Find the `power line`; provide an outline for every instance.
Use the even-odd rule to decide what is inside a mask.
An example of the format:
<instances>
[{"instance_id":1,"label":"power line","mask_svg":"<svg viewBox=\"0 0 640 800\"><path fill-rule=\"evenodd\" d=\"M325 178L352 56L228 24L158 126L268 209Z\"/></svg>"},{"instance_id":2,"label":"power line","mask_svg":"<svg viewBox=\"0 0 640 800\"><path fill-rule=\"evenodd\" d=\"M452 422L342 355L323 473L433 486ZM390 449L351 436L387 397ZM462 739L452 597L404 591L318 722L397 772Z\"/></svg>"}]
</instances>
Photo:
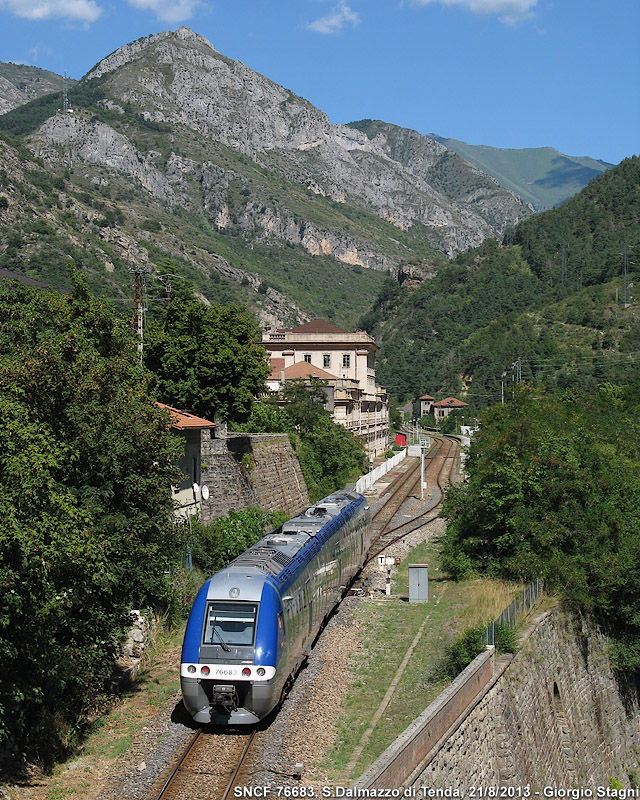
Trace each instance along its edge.
<instances>
[{"instance_id":1,"label":"power line","mask_svg":"<svg viewBox=\"0 0 640 800\"><path fill-rule=\"evenodd\" d=\"M569 364L581 364L588 365L592 360L600 358L608 363L622 363L633 360L640 357L640 353L636 352L622 353L615 351L611 355L607 355L608 351L597 351L590 355L586 354L580 356L562 357L551 359L536 361L525 362L532 368L544 369L545 368L560 368Z\"/></svg>"}]
</instances>

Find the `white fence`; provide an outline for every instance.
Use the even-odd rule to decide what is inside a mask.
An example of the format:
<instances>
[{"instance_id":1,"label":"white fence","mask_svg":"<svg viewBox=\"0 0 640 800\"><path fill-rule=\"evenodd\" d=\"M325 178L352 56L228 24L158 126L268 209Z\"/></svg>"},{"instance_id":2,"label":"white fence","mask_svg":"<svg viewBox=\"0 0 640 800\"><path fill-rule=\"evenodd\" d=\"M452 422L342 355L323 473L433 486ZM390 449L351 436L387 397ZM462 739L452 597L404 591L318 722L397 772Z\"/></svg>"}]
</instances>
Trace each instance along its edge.
<instances>
[{"instance_id":1,"label":"white fence","mask_svg":"<svg viewBox=\"0 0 640 800\"><path fill-rule=\"evenodd\" d=\"M373 486L373 484L403 460L407 454L407 450L403 449L370 472L362 476L355 484L355 491L361 493Z\"/></svg>"}]
</instances>

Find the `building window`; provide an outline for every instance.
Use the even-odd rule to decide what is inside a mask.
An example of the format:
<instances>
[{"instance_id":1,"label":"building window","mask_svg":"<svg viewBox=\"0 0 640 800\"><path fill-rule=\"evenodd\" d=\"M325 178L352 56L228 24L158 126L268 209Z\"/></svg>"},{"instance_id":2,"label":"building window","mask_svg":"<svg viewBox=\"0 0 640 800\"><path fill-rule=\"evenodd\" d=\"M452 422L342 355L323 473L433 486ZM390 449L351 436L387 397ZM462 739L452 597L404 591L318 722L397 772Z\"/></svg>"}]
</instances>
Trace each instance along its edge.
<instances>
[{"instance_id":1,"label":"building window","mask_svg":"<svg viewBox=\"0 0 640 800\"><path fill-rule=\"evenodd\" d=\"M323 367L326 368L330 368L331 364L331 355L329 354L323 354Z\"/></svg>"},{"instance_id":2,"label":"building window","mask_svg":"<svg viewBox=\"0 0 640 800\"><path fill-rule=\"evenodd\" d=\"M350 354L343 354L342 359L342 367L346 369L350 369Z\"/></svg>"},{"instance_id":3,"label":"building window","mask_svg":"<svg viewBox=\"0 0 640 800\"><path fill-rule=\"evenodd\" d=\"M311 363L311 354L304 354L303 358L305 363Z\"/></svg>"},{"instance_id":4,"label":"building window","mask_svg":"<svg viewBox=\"0 0 640 800\"><path fill-rule=\"evenodd\" d=\"M191 484L198 483L200 482L200 472L199 457L192 457L191 460L190 472Z\"/></svg>"}]
</instances>

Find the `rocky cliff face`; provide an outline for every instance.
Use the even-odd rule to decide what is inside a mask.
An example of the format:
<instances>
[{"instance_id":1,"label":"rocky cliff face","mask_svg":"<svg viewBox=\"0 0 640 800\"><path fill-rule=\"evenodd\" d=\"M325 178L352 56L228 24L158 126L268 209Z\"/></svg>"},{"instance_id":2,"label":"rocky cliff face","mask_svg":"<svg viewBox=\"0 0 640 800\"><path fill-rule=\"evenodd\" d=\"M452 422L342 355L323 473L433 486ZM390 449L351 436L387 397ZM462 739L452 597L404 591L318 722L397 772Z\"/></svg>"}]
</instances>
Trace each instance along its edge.
<instances>
[{"instance_id":1,"label":"rocky cliff face","mask_svg":"<svg viewBox=\"0 0 640 800\"><path fill-rule=\"evenodd\" d=\"M401 230L410 231L436 250L450 255L477 244L531 213L529 208L510 193L499 193L494 183L474 186L480 173L475 172L473 189L453 196L443 179L434 179L434 169L447 150L426 138L407 160L386 136L371 137L357 128L331 124L326 115L308 102L242 64L224 57L204 38L183 27L176 32L165 32L124 46L98 64L85 80L96 79L109 98L101 102L114 118L100 124L93 119L48 120L34 140L39 153L51 163L70 157L128 174L156 199L201 213L220 230L239 229L247 239L258 241L282 240L305 248L309 254L324 254L348 264L388 270L413 257L385 231L365 231L366 226L338 224L340 206L374 216ZM132 113L149 128L164 131L165 147L141 151L141 127L131 123ZM331 201L308 209L310 196ZM236 156L221 152L220 145ZM429 155L426 142L434 149Z\"/></svg>"},{"instance_id":2,"label":"rocky cliff face","mask_svg":"<svg viewBox=\"0 0 640 800\"><path fill-rule=\"evenodd\" d=\"M0 115L20 105L25 102L24 94L8 80L4 76L0 75Z\"/></svg>"},{"instance_id":3,"label":"rocky cliff face","mask_svg":"<svg viewBox=\"0 0 640 800\"><path fill-rule=\"evenodd\" d=\"M514 192L501 186L496 179L486 174L438 142L415 131L379 121L363 120L349 125L364 133L390 158L400 163L410 172L440 192L450 201L483 219L489 227L501 233L531 213L531 207L520 199Z\"/></svg>"},{"instance_id":4,"label":"rocky cliff face","mask_svg":"<svg viewBox=\"0 0 640 800\"><path fill-rule=\"evenodd\" d=\"M115 135L111 128L59 114L50 119L44 127L42 151L45 156L51 151L59 156L58 146L62 148L63 157L68 158L66 176L52 174L0 139L0 196L4 201L0 206L0 266L62 286L67 284L66 265L72 261L87 271L98 290L110 285L109 296L115 299L120 295L125 303L130 291L126 268L136 266L158 271L148 245L155 243L167 263L175 262L202 275L205 280L215 275L214 286L219 287L221 282L243 287L243 299L264 327L299 324L309 318L296 304L272 287L264 289L259 274L231 265L227 259L194 244L187 251L179 234L167 227L152 233L142 227L136 194L133 206L125 206L129 224L115 224L110 219L117 207L82 190L71 179L71 171L84 187L89 179L96 190L108 187L109 180L92 171L90 161L97 154L125 179L134 174L152 197L175 200L170 180L149 164L125 137ZM88 159L78 168L77 153L85 153ZM210 300L199 292L205 303Z\"/></svg>"}]
</instances>

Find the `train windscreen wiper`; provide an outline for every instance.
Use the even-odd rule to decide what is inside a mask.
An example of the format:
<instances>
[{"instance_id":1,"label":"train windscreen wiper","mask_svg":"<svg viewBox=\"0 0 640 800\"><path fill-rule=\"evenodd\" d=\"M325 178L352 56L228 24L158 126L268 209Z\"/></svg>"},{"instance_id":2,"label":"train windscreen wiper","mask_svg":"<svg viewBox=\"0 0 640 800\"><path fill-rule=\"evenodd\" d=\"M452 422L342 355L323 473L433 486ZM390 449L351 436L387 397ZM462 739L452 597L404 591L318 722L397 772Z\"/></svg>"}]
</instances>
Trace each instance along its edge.
<instances>
[{"instance_id":1,"label":"train windscreen wiper","mask_svg":"<svg viewBox=\"0 0 640 800\"><path fill-rule=\"evenodd\" d=\"M218 637L219 640L222 647L225 652L230 652L230 649L224 640L222 636L216 627L215 623L217 622L217 618L214 618L213 623L213 634Z\"/></svg>"}]
</instances>

